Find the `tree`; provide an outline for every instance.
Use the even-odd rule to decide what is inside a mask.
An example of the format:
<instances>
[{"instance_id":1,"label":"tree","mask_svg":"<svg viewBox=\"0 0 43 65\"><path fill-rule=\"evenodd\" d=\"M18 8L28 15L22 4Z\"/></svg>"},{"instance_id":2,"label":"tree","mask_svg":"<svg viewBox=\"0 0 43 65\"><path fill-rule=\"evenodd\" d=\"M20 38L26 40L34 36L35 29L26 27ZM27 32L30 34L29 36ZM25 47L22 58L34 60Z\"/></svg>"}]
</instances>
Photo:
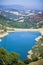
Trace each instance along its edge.
<instances>
[{"instance_id":1,"label":"tree","mask_svg":"<svg viewBox=\"0 0 43 65\"><path fill-rule=\"evenodd\" d=\"M19 54L18 54L14 52L7 52L4 48L0 48L0 65L25 65L25 63L23 61L19 60Z\"/></svg>"},{"instance_id":2,"label":"tree","mask_svg":"<svg viewBox=\"0 0 43 65\"><path fill-rule=\"evenodd\" d=\"M28 58L24 60L25 65L26 64L30 64L28 63L32 62L32 60Z\"/></svg>"}]
</instances>

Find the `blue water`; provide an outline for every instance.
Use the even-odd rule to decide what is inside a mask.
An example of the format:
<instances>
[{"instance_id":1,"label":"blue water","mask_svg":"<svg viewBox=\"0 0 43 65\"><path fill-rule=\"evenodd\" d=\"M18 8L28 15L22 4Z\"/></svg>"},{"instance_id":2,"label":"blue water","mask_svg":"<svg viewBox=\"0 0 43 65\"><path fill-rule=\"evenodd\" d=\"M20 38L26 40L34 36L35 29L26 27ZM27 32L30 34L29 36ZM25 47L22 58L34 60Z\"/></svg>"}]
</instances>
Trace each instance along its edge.
<instances>
[{"instance_id":1,"label":"blue water","mask_svg":"<svg viewBox=\"0 0 43 65\"><path fill-rule=\"evenodd\" d=\"M2 41L0 43L0 47L2 47L9 51L10 52L16 52L20 54L20 59L24 59L27 58L28 52L31 48L32 50L32 48L36 43L35 38L39 36L40 35L42 35L38 32L15 32L13 33L9 33L6 37L2 38Z\"/></svg>"}]
</instances>

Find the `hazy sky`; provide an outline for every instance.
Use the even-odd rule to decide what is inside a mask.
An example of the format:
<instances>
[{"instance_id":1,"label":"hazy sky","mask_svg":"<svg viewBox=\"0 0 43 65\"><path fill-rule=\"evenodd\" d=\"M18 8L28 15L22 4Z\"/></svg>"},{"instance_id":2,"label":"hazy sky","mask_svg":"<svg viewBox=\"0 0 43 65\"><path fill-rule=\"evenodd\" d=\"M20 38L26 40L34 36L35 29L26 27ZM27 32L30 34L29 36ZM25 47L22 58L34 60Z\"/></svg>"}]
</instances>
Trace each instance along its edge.
<instances>
[{"instance_id":1,"label":"hazy sky","mask_svg":"<svg viewBox=\"0 0 43 65\"><path fill-rule=\"evenodd\" d=\"M12 5L17 4L22 5L26 7L33 8L31 7L36 8L41 8L42 10L43 6L43 0L0 0L0 5Z\"/></svg>"}]
</instances>

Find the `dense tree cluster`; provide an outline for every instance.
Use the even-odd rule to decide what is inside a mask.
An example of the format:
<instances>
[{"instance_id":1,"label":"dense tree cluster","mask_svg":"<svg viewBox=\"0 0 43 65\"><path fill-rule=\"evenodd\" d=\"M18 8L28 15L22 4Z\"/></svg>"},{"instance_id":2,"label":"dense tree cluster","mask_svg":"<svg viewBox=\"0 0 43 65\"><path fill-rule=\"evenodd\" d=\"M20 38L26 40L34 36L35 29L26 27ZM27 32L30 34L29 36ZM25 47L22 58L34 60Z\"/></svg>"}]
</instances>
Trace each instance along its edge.
<instances>
[{"instance_id":1,"label":"dense tree cluster","mask_svg":"<svg viewBox=\"0 0 43 65\"><path fill-rule=\"evenodd\" d=\"M4 49L5 48L0 48L0 65L25 65L25 63L23 61L19 60L19 54L13 52L9 52Z\"/></svg>"}]
</instances>

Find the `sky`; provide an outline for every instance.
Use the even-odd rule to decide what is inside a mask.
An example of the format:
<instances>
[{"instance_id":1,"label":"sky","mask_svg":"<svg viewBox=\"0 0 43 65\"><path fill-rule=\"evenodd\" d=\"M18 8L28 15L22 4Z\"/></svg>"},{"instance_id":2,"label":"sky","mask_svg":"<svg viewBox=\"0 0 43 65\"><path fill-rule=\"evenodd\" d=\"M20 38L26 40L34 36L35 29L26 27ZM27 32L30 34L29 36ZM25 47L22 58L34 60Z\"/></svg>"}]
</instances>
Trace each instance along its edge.
<instances>
[{"instance_id":1,"label":"sky","mask_svg":"<svg viewBox=\"0 0 43 65\"><path fill-rule=\"evenodd\" d=\"M16 4L20 5L31 8L43 9L43 0L0 0L0 5L15 5Z\"/></svg>"}]
</instances>

